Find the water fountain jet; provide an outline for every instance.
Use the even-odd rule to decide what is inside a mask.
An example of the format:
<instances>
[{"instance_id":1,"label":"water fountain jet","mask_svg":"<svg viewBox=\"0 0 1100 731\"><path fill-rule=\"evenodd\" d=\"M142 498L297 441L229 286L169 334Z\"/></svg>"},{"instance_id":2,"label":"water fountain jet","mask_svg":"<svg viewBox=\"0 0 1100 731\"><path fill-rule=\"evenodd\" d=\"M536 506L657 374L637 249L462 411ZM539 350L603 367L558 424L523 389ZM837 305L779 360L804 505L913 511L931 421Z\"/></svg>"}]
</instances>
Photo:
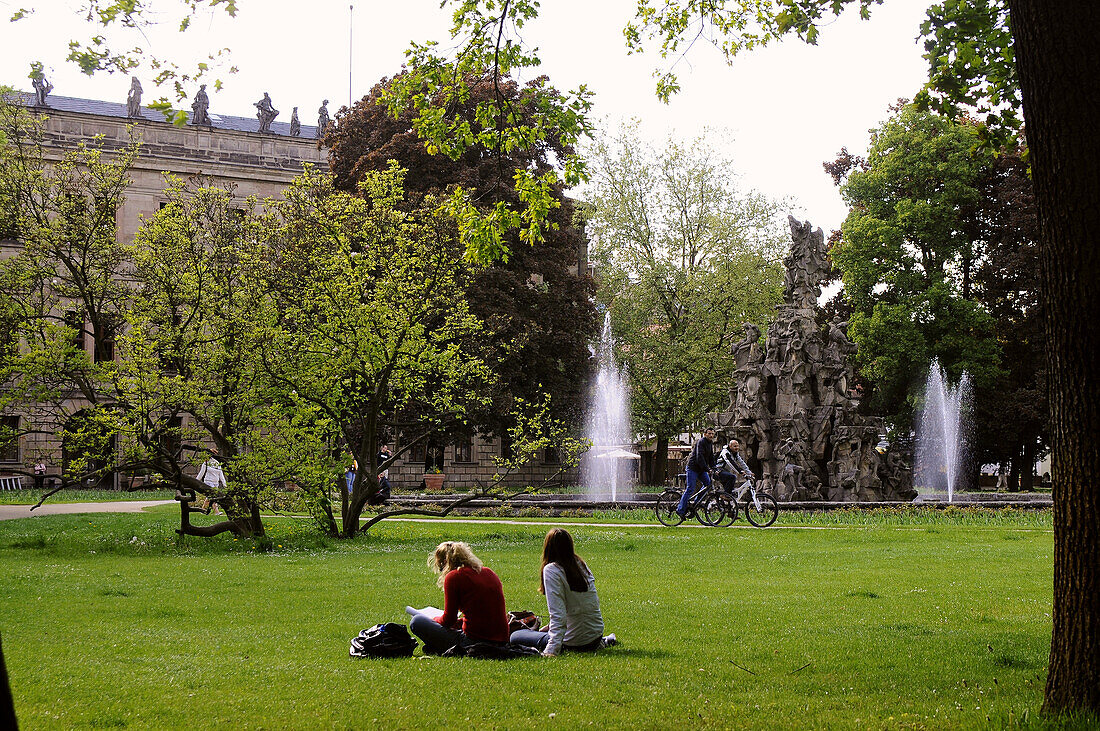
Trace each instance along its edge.
<instances>
[{"instance_id":1,"label":"water fountain jet","mask_svg":"<svg viewBox=\"0 0 1100 731\"><path fill-rule=\"evenodd\" d=\"M586 421L586 436L594 445L582 458L581 473L590 500L615 500L626 496L633 468L630 461L637 457L629 452L631 440L628 399L629 395L625 377L614 358L614 342L611 331L610 313L607 313L596 353L598 368Z\"/></svg>"},{"instance_id":2,"label":"water fountain jet","mask_svg":"<svg viewBox=\"0 0 1100 731\"><path fill-rule=\"evenodd\" d=\"M916 462L917 482L922 483L926 490L938 491L941 483L946 490L948 502L952 502L957 484L963 476L967 454L967 425L966 420L971 394L969 375L964 372L957 386L951 387L937 359L931 363L925 391L925 402L918 431Z\"/></svg>"}]
</instances>

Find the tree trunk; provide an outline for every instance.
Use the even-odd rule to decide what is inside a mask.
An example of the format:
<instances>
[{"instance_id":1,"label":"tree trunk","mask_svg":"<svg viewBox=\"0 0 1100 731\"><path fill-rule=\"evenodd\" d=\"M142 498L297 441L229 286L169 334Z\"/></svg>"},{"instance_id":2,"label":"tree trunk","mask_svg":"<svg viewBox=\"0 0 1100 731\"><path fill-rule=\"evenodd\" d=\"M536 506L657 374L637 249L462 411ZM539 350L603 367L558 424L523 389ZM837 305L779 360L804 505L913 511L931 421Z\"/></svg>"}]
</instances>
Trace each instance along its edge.
<instances>
[{"instance_id":1,"label":"tree trunk","mask_svg":"<svg viewBox=\"0 0 1100 731\"><path fill-rule=\"evenodd\" d=\"M1043 711L1054 714L1075 708L1100 713L1100 450L1100 386L1096 377L1100 367L1100 289L1100 240L1100 46L1094 34L1100 25L1100 3L1083 0L1008 0L1040 223L1041 262L1040 287L1044 309L1053 458L1054 542L1053 629Z\"/></svg>"},{"instance_id":2,"label":"tree trunk","mask_svg":"<svg viewBox=\"0 0 1100 731\"><path fill-rule=\"evenodd\" d=\"M1033 441L1029 440L1024 444L1023 451L1022 466L1020 488L1021 492L1032 492L1034 488L1035 445Z\"/></svg>"},{"instance_id":3,"label":"tree trunk","mask_svg":"<svg viewBox=\"0 0 1100 731\"><path fill-rule=\"evenodd\" d=\"M1020 476L1020 455L1015 455L1010 462L1010 467L1008 479L1008 488L1009 492L1019 492Z\"/></svg>"},{"instance_id":4,"label":"tree trunk","mask_svg":"<svg viewBox=\"0 0 1100 731\"><path fill-rule=\"evenodd\" d=\"M669 437L658 435L655 442L654 474L653 478L656 485L665 485L667 481L668 451Z\"/></svg>"}]
</instances>

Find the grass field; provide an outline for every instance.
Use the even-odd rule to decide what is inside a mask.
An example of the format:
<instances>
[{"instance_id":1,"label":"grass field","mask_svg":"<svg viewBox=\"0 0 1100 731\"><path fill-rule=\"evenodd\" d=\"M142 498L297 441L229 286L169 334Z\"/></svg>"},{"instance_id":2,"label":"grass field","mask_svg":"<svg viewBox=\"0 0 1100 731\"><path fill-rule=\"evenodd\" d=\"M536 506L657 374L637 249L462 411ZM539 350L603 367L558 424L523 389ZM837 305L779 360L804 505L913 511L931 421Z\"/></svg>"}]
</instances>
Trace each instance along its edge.
<instances>
[{"instance_id":1,"label":"grass field","mask_svg":"<svg viewBox=\"0 0 1100 731\"><path fill-rule=\"evenodd\" d=\"M270 519L270 551L225 536L176 544L174 511L164 508L149 514L60 516L0 522L0 629L20 722L25 729L130 727L337 728L545 727L813 727L852 728L1037 727L1050 633L1052 537L1047 513L988 512L981 520L958 514L837 515L801 530L789 526L808 517L780 515L780 527L766 530L572 526L579 550L595 573L607 627L623 644L595 655L499 661L423 658L353 662L347 655L349 641L360 629L381 621L404 621L403 607L443 601L425 561L440 540L463 539L503 578L509 608L546 612L536 581L544 525L384 522L352 544L323 539L304 521Z\"/></svg>"}]
</instances>

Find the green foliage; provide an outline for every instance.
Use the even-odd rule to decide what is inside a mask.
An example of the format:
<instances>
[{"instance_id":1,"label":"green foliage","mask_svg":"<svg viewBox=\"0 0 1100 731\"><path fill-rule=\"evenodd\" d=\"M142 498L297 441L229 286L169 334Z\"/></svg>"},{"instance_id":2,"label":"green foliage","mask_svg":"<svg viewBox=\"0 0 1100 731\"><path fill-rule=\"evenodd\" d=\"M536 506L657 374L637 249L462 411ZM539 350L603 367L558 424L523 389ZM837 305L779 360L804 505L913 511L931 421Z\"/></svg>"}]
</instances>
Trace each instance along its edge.
<instances>
[{"instance_id":1,"label":"green foliage","mask_svg":"<svg viewBox=\"0 0 1100 731\"><path fill-rule=\"evenodd\" d=\"M626 366L630 381L634 427L640 432L666 438L685 430L708 413L728 403L728 377L734 368L729 345L740 336L743 321L766 324L781 296L782 278L780 262L783 238L776 220L778 205L755 192L741 193L733 186L734 169L704 137L685 144L670 140L662 151L641 142L636 129L627 126L614 137L598 141L592 152L594 174L588 230L593 239L591 257L599 264L599 299L611 312L620 363Z\"/></svg>"},{"instance_id":2,"label":"green foliage","mask_svg":"<svg viewBox=\"0 0 1100 731\"><path fill-rule=\"evenodd\" d=\"M378 445L399 436L402 452L437 430L466 420L469 410L480 403L493 376L489 366L477 356L475 345L483 330L461 294L467 270L462 263L448 222L431 199L411 211L402 207L404 172L396 167L364 176L358 197L334 190L331 178L308 171L286 190L284 201L272 203L264 219L263 281L281 315L279 326L268 331L260 347L266 367L294 410L314 414L330 435L344 443L361 466L342 525L345 536L355 532L362 507L378 488L372 477L378 473Z\"/></svg>"},{"instance_id":3,"label":"green foliage","mask_svg":"<svg viewBox=\"0 0 1100 731\"><path fill-rule=\"evenodd\" d=\"M567 151L559 161L560 168L539 170L517 167L507 172L518 195L518 204L498 201L487 207L476 204L482 192L459 186L447 200L446 206L458 223L462 243L469 260L484 263L510 255L504 239L509 232L518 232L520 241L530 246L544 239L548 210L560 204L550 193L559 185L573 186L587 178L585 162L571 150L579 140L589 135L590 92L583 86L563 95L550 87L545 77L538 77L528 89L537 102L538 114L525 115L501 89L512 73L539 66L539 57L519 40L519 31L538 14L538 2L531 0L455 0L451 36L456 45L453 55L441 51L437 43L415 44L406 52L408 73L397 75L385 89L383 99L395 117L411 109L415 114L412 125L429 152L456 160L472 148L486 149L504 158L519 150L534 150L551 141ZM472 118L452 113L470 100L472 88L489 81L498 93L477 102Z\"/></svg>"},{"instance_id":4,"label":"green foliage","mask_svg":"<svg viewBox=\"0 0 1100 731\"><path fill-rule=\"evenodd\" d=\"M543 240L533 245L523 244L515 232L498 235L503 256L488 267L470 263L463 294L473 312L485 325L486 335L482 340L482 358L496 363L497 378L490 402L471 416L470 425L483 434L500 434L511 425L506 422L517 396L534 402L543 393L552 394L555 417L581 422L590 367L589 344L598 331L591 299L594 288L589 277L577 273L578 253L585 245L581 224L576 220L574 204L559 184L547 190L554 204L547 208ZM361 177L369 171L385 171L394 160L405 170L406 206L416 206L425 194L448 200L456 188L479 190L475 203L484 212L515 210L525 205L513 181L502 177L502 172L520 168L542 174L573 152L557 136L534 148L503 153L476 144L457 159L427 153L424 142L411 130L416 112L407 109L395 119L382 100L392 81L384 78L348 112L340 115L324 141L331 151L331 170L336 188L356 194ZM476 110L483 104L504 98L521 124L540 115L543 94L554 93L542 80L525 86L508 79L498 85L485 80L470 86L468 97L448 114L477 126Z\"/></svg>"},{"instance_id":5,"label":"green foliage","mask_svg":"<svg viewBox=\"0 0 1100 731\"><path fill-rule=\"evenodd\" d=\"M945 0L931 6L919 30L925 39L925 58L929 64L929 80L914 100L919 107L932 109L950 118L956 119L973 112L981 115L986 124L979 129L981 141L997 149L1009 143L1022 126L1022 101L1017 73L1007 0Z\"/></svg>"},{"instance_id":6,"label":"green foliage","mask_svg":"<svg viewBox=\"0 0 1100 731\"><path fill-rule=\"evenodd\" d=\"M851 210L843 225L841 239L831 250L831 259L842 275L844 294L854 310L850 318L849 336L860 346L857 356L862 374L877 386L871 406L909 425L928 361L935 356L955 380L966 370L978 385L989 384L998 373L999 350L989 314L973 297L971 279L980 254L968 231L968 214L982 197L977 185L988 159L972 155L977 129L905 106L873 132L867 160L849 173L841 191Z\"/></svg>"}]
</instances>

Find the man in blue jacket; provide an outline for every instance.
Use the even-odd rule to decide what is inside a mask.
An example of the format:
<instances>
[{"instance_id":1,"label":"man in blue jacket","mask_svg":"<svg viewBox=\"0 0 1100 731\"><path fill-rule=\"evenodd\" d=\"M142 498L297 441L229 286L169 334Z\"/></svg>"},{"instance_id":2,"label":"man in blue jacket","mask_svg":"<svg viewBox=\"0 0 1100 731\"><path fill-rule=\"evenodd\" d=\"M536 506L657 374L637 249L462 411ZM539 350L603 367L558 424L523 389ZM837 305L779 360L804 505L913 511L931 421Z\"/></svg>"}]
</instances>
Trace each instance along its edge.
<instances>
[{"instance_id":1,"label":"man in blue jacket","mask_svg":"<svg viewBox=\"0 0 1100 731\"><path fill-rule=\"evenodd\" d=\"M717 437L714 428L707 428L701 438L694 444L686 465L686 488L677 508L677 513L682 517L686 517L688 502L695 491L696 483L700 481L707 487L711 485L710 470L714 468L716 460L713 447Z\"/></svg>"}]
</instances>

